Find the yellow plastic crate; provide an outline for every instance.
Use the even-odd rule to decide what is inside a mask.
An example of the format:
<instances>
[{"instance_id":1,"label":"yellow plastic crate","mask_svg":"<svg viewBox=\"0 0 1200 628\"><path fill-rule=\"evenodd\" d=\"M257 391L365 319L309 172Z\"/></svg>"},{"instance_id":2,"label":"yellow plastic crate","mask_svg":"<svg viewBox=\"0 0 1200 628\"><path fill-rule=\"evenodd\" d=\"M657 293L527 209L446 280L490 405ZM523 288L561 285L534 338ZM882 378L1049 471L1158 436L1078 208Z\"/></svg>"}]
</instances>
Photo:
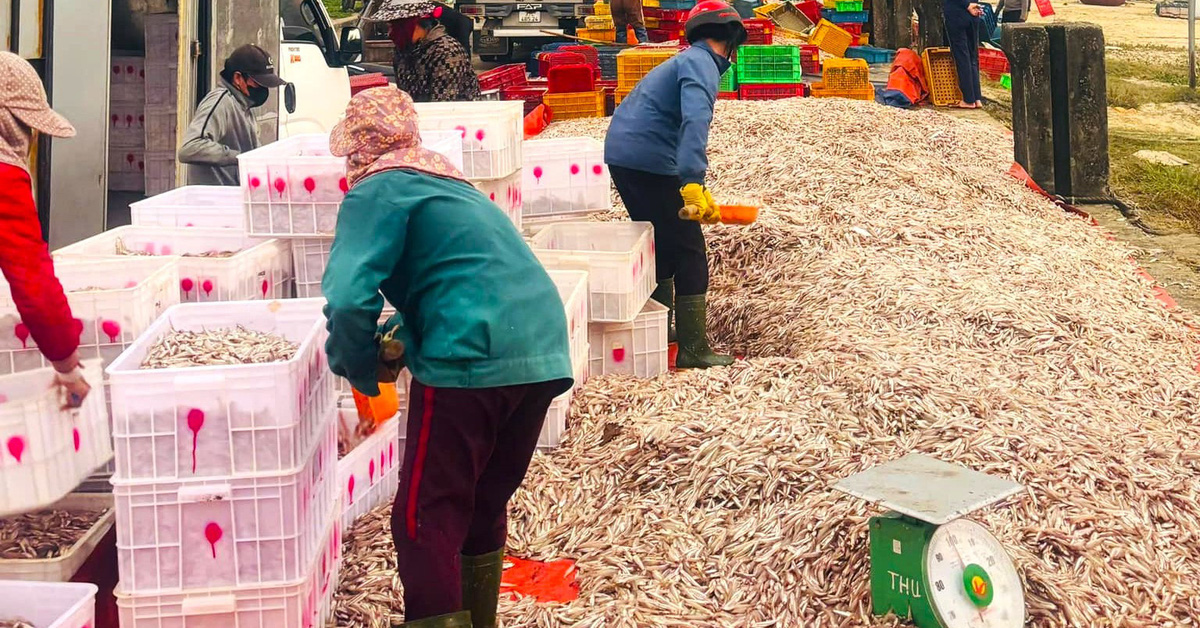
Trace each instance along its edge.
<instances>
[{"instance_id":1,"label":"yellow plastic crate","mask_svg":"<svg viewBox=\"0 0 1200 628\"><path fill-rule=\"evenodd\" d=\"M622 100L630 94L632 90L630 89L623 90L619 88L614 92L614 100L616 105L620 104Z\"/></svg>"},{"instance_id":2,"label":"yellow plastic crate","mask_svg":"<svg viewBox=\"0 0 1200 628\"><path fill-rule=\"evenodd\" d=\"M616 34L615 29L603 30L577 29L576 33L576 37L587 40L612 43L616 43Z\"/></svg>"},{"instance_id":3,"label":"yellow plastic crate","mask_svg":"<svg viewBox=\"0 0 1200 628\"><path fill-rule=\"evenodd\" d=\"M612 16L588 16L584 18L587 30L614 30L615 28L614 22Z\"/></svg>"},{"instance_id":4,"label":"yellow plastic crate","mask_svg":"<svg viewBox=\"0 0 1200 628\"><path fill-rule=\"evenodd\" d=\"M678 49L662 49L634 48L621 51L617 56L617 72L618 88L625 89L631 89L649 72L669 59L677 53Z\"/></svg>"},{"instance_id":5,"label":"yellow plastic crate","mask_svg":"<svg viewBox=\"0 0 1200 628\"><path fill-rule=\"evenodd\" d=\"M596 2L594 5L594 16L611 16L611 7L609 4L602 2Z\"/></svg>"},{"instance_id":6,"label":"yellow plastic crate","mask_svg":"<svg viewBox=\"0 0 1200 628\"><path fill-rule=\"evenodd\" d=\"M548 93L543 96L543 103L552 111L552 120L560 120L580 118L596 118L605 116L605 96L602 90L591 92L563 93L556 94Z\"/></svg>"},{"instance_id":7,"label":"yellow plastic crate","mask_svg":"<svg viewBox=\"0 0 1200 628\"><path fill-rule=\"evenodd\" d=\"M836 57L844 57L847 50L857 39L848 32L823 18L817 25L812 35L809 39L809 43L817 46L822 50Z\"/></svg>"},{"instance_id":8,"label":"yellow plastic crate","mask_svg":"<svg viewBox=\"0 0 1200 628\"><path fill-rule=\"evenodd\" d=\"M642 0L642 7L659 8L660 6L660 0Z\"/></svg>"},{"instance_id":9,"label":"yellow plastic crate","mask_svg":"<svg viewBox=\"0 0 1200 628\"><path fill-rule=\"evenodd\" d=\"M644 23L645 27L649 29L655 29L659 28L660 19L653 17L644 17Z\"/></svg>"},{"instance_id":10,"label":"yellow plastic crate","mask_svg":"<svg viewBox=\"0 0 1200 628\"><path fill-rule=\"evenodd\" d=\"M829 58L824 63L822 74L822 83L827 89L842 90L856 90L870 87L869 67L865 59L853 59Z\"/></svg>"},{"instance_id":11,"label":"yellow plastic crate","mask_svg":"<svg viewBox=\"0 0 1200 628\"><path fill-rule=\"evenodd\" d=\"M930 89L930 96L932 103L936 106L947 106L956 104L962 100L962 95L958 80L957 70L949 47L927 48L922 54L922 58L926 76Z\"/></svg>"},{"instance_id":12,"label":"yellow plastic crate","mask_svg":"<svg viewBox=\"0 0 1200 628\"><path fill-rule=\"evenodd\" d=\"M759 18L770 19L770 12L780 7L783 3L777 2L772 3L767 3L753 9L754 14Z\"/></svg>"},{"instance_id":13,"label":"yellow plastic crate","mask_svg":"<svg viewBox=\"0 0 1200 628\"><path fill-rule=\"evenodd\" d=\"M809 18L801 12L790 1L771 5L763 16L774 24L776 33L781 36L796 39L806 39L814 26Z\"/></svg>"},{"instance_id":14,"label":"yellow plastic crate","mask_svg":"<svg viewBox=\"0 0 1200 628\"><path fill-rule=\"evenodd\" d=\"M863 33L859 36L858 45L863 46L870 45L870 35L867 33Z\"/></svg>"},{"instance_id":15,"label":"yellow plastic crate","mask_svg":"<svg viewBox=\"0 0 1200 628\"><path fill-rule=\"evenodd\" d=\"M864 88L848 89L837 89L829 87L820 82L810 85L810 96L817 98L834 98L832 97L860 100L871 101L875 101L875 93L874 88L868 86Z\"/></svg>"}]
</instances>

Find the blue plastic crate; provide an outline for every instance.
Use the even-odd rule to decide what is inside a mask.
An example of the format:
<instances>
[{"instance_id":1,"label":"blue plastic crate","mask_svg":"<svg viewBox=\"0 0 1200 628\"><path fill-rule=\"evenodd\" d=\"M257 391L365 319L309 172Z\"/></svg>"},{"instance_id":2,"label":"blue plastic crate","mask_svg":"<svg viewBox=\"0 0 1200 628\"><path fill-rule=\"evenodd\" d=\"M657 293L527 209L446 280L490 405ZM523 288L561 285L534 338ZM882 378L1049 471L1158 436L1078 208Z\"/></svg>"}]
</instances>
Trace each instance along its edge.
<instances>
[{"instance_id":1,"label":"blue plastic crate","mask_svg":"<svg viewBox=\"0 0 1200 628\"><path fill-rule=\"evenodd\" d=\"M849 12L841 12L830 9L823 9L822 14L823 18L835 24L850 23L858 23L863 24L868 23L869 11Z\"/></svg>"},{"instance_id":2,"label":"blue plastic crate","mask_svg":"<svg viewBox=\"0 0 1200 628\"><path fill-rule=\"evenodd\" d=\"M696 6L696 0L660 0L660 9L677 10L690 10Z\"/></svg>"},{"instance_id":3,"label":"blue plastic crate","mask_svg":"<svg viewBox=\"0 0 1200 628\"><path fill-rule=\"evenodd\" d=\"M602 79L615 80L617 77L617 56L624 47L608 46L596 46L598 55L598 60Z\"/></svg>"},{"instance_id":4,"label":"blue plastic crate","mask_svg":"<svg viewBox=\"0 0 1200 628\"><path fill-rule=\"evenodd\" d=\"M896 55L896 51L872 46L853 46L848 48L845 54L845 58L856 58L865 60L870 64L880 64L891 63Z\"/></svg>"}]
</instances>

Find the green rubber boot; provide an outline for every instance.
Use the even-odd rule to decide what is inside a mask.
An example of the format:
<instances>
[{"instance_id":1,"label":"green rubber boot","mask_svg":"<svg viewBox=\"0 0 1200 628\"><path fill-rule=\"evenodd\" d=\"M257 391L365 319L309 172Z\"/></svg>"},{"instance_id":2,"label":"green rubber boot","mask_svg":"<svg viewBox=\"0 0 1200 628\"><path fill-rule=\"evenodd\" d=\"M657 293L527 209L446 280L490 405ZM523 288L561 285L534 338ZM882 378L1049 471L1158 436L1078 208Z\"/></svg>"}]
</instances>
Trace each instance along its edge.
<instances>
[{"instance_id":1,"label":"green rubber boot","mask_svg":"<svg viewBox=\"0 0 1200 628\"><path fill-rule=\"evenodd\" d=\"M472 628L494 628L497 624L497 608L504 563L504 549L477 556L461 556L461 574L463 606L470 614Z\"/></svg>"},{"instance_id":2,"label":"green rubber boot","mask_svg":"<svg viewBox=\"0 0 1200 628\"><path fill-rule=\"evenodd\" d=\"M674 278L669 278L660 282L651 296L652 299L668 308L668 342L673 343L677 341L677 334L675 320L675 309Z\"/></svg>"},{"instance_id":3,"label":"green rubber boot","mask_svg":"<svg viewBox=\"0 0 1200 628\"><path fill-rule=\"evenodd\" d=\"M470 613L466 611L459 611L459 612L432 617L422 619L399 624L400 628L473 628Z\"/></svg>"},{"instance_id":4,"label":"green rubber boot","mask_svg":"<svg viewBox=\"0 0 1200 628\"><path fill-rule=\"evenodd\" d=\"M710 347L706 333L706 297L702 294L691 296L679 296L676 300L676 315L678 331L679 347L676 363L677 369L706 368L731 365L734 361L734 357L715 354Z\"/></svg>"}]
</instances>

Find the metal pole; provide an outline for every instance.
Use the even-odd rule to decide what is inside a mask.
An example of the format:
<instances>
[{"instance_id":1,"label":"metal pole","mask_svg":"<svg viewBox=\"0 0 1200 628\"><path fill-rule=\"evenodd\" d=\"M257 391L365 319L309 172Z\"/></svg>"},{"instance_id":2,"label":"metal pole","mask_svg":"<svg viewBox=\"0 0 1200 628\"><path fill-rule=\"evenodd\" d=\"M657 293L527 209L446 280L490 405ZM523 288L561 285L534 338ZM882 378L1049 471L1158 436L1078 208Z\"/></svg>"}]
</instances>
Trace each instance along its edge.
<instances>
[{"instance_id":1,"label":"metal pole","mask_svg":"<svg viewBox=\"0 0 1200 628\"><path fill-rule=\"evenodd\" d=\"M1195 52L1195 26L1196 18L1197 0L1190 0L1188 7L1188 37L1189 41L1188 45L1189 67L1189 84L1191 89L1196 89L1197 85L1196 59Z\"/></svg>"}]
</instances>

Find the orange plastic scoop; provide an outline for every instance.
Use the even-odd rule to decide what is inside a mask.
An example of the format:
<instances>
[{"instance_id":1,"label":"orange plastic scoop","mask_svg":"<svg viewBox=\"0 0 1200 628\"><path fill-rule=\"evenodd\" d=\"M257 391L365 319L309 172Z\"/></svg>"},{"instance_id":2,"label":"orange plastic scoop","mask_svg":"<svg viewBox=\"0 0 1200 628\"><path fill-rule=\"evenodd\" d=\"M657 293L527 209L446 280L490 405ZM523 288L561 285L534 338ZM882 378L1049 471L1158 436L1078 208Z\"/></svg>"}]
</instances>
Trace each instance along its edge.
<instances>
[{"instance_id":1,"label":"orange plastic scoop","mask_svg":"<svg viewBox=\"0 0 1200 628\"><path fill-rule=\"evenodd\" d=\"M720 205L721 222L726 224L743 225L753 224L757 219L759 212L759 208L751 206L731 205Z\"/></svg>"},{"instance_id":2,"label":"orange plastic scoop","mask_svg":"<svg viewBox=\"0 0 1200 628\"><path fill-rule=\"evenodd\" d=\"M370 397L352 388L353 397L360 421L371 422L377 427L395 415L399 409L398 392L395 383L379 383L380 396Z\"/></svg>"}]
</instances>

